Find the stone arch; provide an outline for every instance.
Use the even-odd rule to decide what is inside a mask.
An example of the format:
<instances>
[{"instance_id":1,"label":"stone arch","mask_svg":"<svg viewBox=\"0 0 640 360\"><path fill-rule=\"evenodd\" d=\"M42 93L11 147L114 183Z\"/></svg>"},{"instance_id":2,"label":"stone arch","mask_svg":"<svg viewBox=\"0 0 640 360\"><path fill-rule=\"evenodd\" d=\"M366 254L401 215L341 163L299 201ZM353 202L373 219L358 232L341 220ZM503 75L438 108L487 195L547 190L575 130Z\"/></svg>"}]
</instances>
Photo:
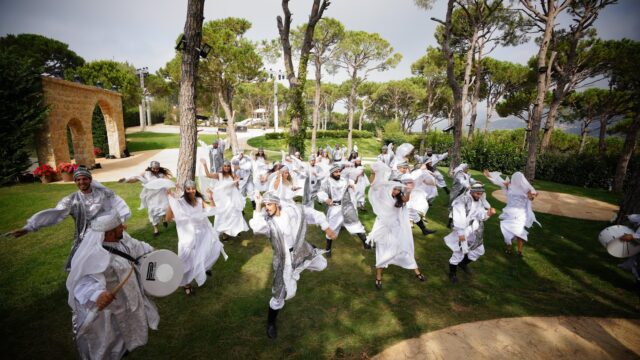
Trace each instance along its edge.
<instances>
[{"instance_id":1,"label":"stone arch","mask_svg":"<svg viewBox=\"0 0 640 360\"><path fill-rule=\"evenodd\" d=\"M76 163L90 167L95 166L95 157L93 153L93 140L91 122L95 105L99 106L105 118L110 154L118 158L122 156L125 148L125 136L121 96L118 92L49 77L43 77L43 90L45 103L49 108L49 113L42 129L36 136L38 160L41 165L47 163L54 166L62 162L70 162L70 156L67 143L67 126L71 127L74 152Z\"/></svg>"}]
</instances>

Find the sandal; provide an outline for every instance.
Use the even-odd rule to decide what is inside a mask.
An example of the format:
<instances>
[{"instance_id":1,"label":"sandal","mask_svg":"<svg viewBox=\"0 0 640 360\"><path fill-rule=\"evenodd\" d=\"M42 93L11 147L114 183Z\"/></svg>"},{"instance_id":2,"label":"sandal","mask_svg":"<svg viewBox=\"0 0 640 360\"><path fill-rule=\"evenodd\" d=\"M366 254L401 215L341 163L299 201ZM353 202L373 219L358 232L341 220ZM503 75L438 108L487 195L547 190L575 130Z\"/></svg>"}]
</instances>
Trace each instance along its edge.
<instances>
[{"instance_id":1,"label":"sandal","mask_svg":"<svg viewBox=\"0 0 640 360\"><path fill-rule=\"evenodd\" d=\"M420 273L415 275L418 280L422 282L426 281L426 277L422 274Z\"/></svg>"},{"instance_id":2,"label":"sandal","mask_svg":"<svg viewBox=\"0 0 640 360\"><path fill-rule=\"evenodd\" d=\"M185 293L187 296L192 295L195 293L194 289L189 285L187 286L185 286L184 289Z\"/></svg>"},{"instance_id":3,"label":"sandal","mask_svg":"<svg viewBox=\"0 0 640 360\"><path fill-rule=\"evenodd\" d=\"M381 290L382 288L382 280L380 279L376 279L375 282L375 286L377 290Z\"/></svg>"}]
</instances>

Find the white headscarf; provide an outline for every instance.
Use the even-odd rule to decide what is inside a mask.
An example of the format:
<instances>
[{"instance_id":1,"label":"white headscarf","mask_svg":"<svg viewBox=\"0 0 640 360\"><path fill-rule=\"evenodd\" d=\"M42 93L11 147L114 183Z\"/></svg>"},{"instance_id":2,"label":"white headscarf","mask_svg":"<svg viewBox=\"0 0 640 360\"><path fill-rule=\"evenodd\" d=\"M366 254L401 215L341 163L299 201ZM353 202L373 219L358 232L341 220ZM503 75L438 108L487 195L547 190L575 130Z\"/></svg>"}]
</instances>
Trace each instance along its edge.
<instances>
[{"instance_id":1,"label":"white headscarf","mask_svg":"<svg viewBox=\"0 0 640 360\"><path fill-rule=\"evenodd\" d=\"M454 175L461 171L463 171L468 168L468 164L464 163L462 163L455 168L453 172Z\"/></svg>"},{"instance_id":2,"label":"white headscarf","mask_svg":"<svg viewBox=\"0 0 640 360\"><path fill-rule=\"evenodd\" d=\"M512 174L509 186L510 191L521 194L527 195L529 191L536 193L535 189L531 185L526 178L522 172L516 172Z\"/></svg>"}]
</instances>

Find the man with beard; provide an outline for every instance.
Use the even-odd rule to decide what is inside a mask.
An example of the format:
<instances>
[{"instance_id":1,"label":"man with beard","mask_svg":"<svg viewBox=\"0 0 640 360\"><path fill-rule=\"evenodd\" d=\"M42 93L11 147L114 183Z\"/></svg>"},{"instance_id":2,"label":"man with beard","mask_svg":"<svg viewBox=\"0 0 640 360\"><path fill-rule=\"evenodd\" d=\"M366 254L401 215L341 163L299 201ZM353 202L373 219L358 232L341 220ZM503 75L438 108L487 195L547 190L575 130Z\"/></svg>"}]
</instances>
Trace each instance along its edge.
<instances>
[{"instance_id":1,"label":"man with beard","mask_svg":"<svg viewBox=\"0 0 640 360\"><path fill-rule=\"evenodd\" d=\"M334 164L330 169L330 176L323 181L317 195L319 202L326 204L327 208L327 217L330 226L337 236L343 226L352 234L357 235L362 242L364 249L371 249L371 246L366 242L367 240L364 227L358 217L354 192L355 186L354 181L341 178L341 166L338 164ZM331 255L332 243L333 239L327 238L327 243L326 248L329 258Z\"/></svg>"},{"instance_id":2,"label":"man with beard","mask_svg":"<svg viewBox=\"0 0 640 360\"><path fill-rule=\"evenodd\" d=\"M114 211L118 213L121 222L125 223L131 216L131 212L124 200L98 182L93 182L91 173L85 167L79 167L74 173L73 178L79 190L59 201L55 208L47 209L37 213L27 220L27 224L21 229L15 230L10 233L15 237L20 237L30 232L34 232L42 228L60 223L68 216L72 216L75 222L75 231L73 244L65 266L66 271L70 271L72 258L82 241L93 219L108 212Z\"/></svg>"},{"instance_id":3,"label":"man with beard","mask_svg":"<svg viewBox=\"0 0 640 360\"><path fill-rule=\"evenodd\" d=\"M262 196L256 194L257 207L249 223L255 234L262 234L268 237L271 243L273 251L272 266L273 270L272 296L269 302L269 307L267 327L267 336L272 339L277 337L276 319L279 312L285 305L285 300L289 300L295 296L297 289L297 283L303 270L322 271L327 267L327 261L322 255L323 251L316 248L305 241L306 229L306 224L318 224L325 232L327 238L335 239L336 235L330 228L325 216L321 212L289 202L281 202L278 196L271 192L267 192ZM261 209L264 203L265 210Z\"/></svg>"},{"instance_id":4,"label":"man with beard","mask_svg":"<svg viewBox=\"0 0 640 360\"><path fill-rule=\"evenodd\" d=\"M444 238L446 244L453 252L449 262L449 275L450 281L454 284L458 282L457 273L458 265L465 273L470 274L468 264L478 259L485 252L483 242L484 222L490 217L496 213L495 209L490 207L486 199L485 190L483 184L476 182L471 187L469 191L464 193L453 201L452 207L453 223L452 232Z\"/></svg>"},{"instance_id":5,"label":"man with beard","mask_svg":"<svg viewBox=\"0 0 640 360\"><path fill-rule=\"evenodd\" d=\"M210 167L210 171L216 173L221 171L224 161L225 141L221 139L217 139L217 140L213 142L209 151Z\"/></svg>"}]
</instances>

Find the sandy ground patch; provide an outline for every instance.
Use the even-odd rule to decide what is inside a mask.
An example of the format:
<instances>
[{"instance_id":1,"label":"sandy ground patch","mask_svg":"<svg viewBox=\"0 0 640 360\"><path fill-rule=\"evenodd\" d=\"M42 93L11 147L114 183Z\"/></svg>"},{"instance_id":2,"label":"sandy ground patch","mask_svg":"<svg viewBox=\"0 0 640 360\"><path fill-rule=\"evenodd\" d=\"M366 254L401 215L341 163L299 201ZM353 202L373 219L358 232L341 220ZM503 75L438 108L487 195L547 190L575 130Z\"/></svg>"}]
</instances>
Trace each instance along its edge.
<instances>
[{"instance_id":1,"label":"sandy ground patch","mask_svg":"<svg viewBox=\"0 0 640 360\"><path fill-rule=\"evenodd\" d=\"M416 359L595 359L640 359L640 320L636 319L595 318L589 317L562 317L536 317L506 318L463 324L424 334L418 338L406 340L392 346L373 358L379 360Z\"/></svg>"},{"instance_id":2,"label":"sandy ground patch","mask_svg":"<svg viewBox=\"0 0 640 360\"><path fill-rule=\"evenodd\" d=\"M543 191L538 191L539 195L533 202L533 211L580 219L590 220L609 221L615 214L619 210L618 206L604 202L584 197L562 193ZM495 190L492 194L495 198L506 204L506 195L503 190Z\"/></svg>"}]
</instances>

